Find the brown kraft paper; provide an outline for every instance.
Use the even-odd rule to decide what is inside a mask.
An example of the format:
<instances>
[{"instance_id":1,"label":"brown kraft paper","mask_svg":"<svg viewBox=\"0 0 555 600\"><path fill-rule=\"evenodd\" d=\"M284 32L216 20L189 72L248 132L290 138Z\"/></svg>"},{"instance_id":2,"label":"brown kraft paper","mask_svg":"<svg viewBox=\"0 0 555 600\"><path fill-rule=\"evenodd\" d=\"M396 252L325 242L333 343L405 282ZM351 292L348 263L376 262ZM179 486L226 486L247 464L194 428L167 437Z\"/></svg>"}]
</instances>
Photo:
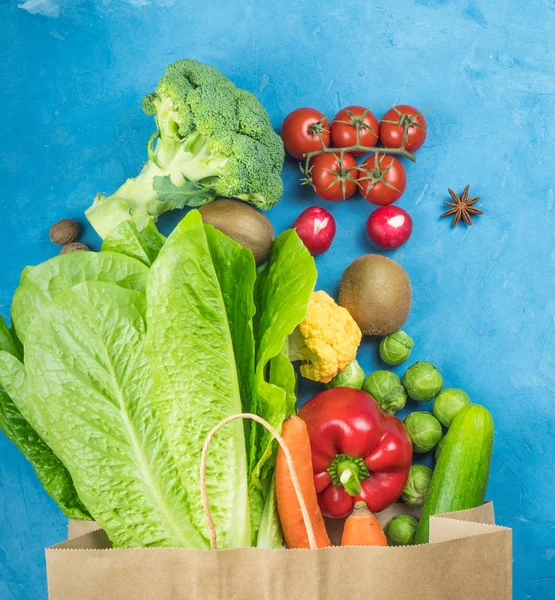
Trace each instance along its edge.
<instances>
[{"instance_id":1,"label":"brown kraft paper","mask_svg":"<svg viewBox=\"0 0 555 600\"><path fill-rule=\"evenodd\" d=\"M430 517L430 544L405 547L336 547L313 550L272 550L249 548L218 551L177 549L113 549L104 532L91 522L70 523L70 535L77 535L93 528L97 529L46 550L49 600L341 600L397 600L404 597L413 600L512 600L512 559L511 530L494 524L493 504L487 503L479 508ZM383 525L395 514L408 513L406 505L397 504L377 516ZM337 543L341 528L341 522L328 522L331 538Z\"/></svg>"}]
</instances>

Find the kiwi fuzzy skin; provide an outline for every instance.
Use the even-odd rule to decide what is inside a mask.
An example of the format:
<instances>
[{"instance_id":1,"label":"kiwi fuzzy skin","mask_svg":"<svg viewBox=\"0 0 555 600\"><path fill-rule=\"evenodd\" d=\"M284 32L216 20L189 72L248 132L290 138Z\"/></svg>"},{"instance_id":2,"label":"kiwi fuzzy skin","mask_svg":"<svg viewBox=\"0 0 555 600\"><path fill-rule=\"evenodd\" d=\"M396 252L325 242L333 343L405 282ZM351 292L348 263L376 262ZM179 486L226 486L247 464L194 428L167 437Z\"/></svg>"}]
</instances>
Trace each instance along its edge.
<instances>
[{"instance_id":1,"label":"kiwi fuzzy skin","mask_svg":"<svg viewBox=\"0 0 555 600\"><path fill-rule=\"evenodd\" d=\"M410 278L404 269L397 263L391 259L381 255L373 254L368 254L357 259L347 267L341 279L339 291L339 304L349 311L359 326L364 335L386 336L402 328L407 319L411 308L412 294Z\"/></svg>"},{"instance_id":2,"label":"kiwi fuzzy skin","mask_svg":"<svg viewBox=\"0 0 555 600\"><path fill-rule=\"evenodd\" d=\"M203 206L199 210L204 222L211 225L253 252L257 266L265 262L269 255L274 237L274 230L268 218L256 209L242 202L229 199L217 199Z\"/></svg>"}]
</instances>

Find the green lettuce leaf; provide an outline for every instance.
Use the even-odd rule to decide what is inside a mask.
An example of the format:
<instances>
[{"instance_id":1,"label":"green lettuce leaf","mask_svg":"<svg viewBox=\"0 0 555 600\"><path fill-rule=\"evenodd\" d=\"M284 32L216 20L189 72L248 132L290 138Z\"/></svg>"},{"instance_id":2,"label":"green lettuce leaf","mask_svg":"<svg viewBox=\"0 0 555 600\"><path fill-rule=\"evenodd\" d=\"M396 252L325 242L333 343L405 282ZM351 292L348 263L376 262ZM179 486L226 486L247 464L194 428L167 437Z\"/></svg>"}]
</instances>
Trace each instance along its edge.
<instances>
[{"instance_id":1,"label":"green lettuce leaf","mask_svg":"<svg viewBox=\"0 0 555 600\"><path fill-rule=\"evenodd\" d=\"M166 240L166 237L160 232L152 219L141 233L141 238L146 246L149 256L153 257L151 262L153 262L158 255Z\"/></svg>"},{"instance_id":2,"label":"green lettuce leaf","mask_svg":"<svg viewBox=\"0 0 555 600\"><path fill-rule=\"evenodd\" d=\"M275 386L279 387L285 391L285 411L288 417L296 412L296 376L294 368L288 357L288 348L287 343L283 350L270 361L270 365L269 382Z\"/></svg>"},{"instance_id":3,"label":"green lettuce leaf","mask_svg":"<svg viewBox=\"0 0 555 600\"><path fill-rule=\"evenodd\" d=\"M270 549L280 549L284 547L284 540L278 512L275 491L275 473L272 477L260 522L256 544L256 547Z\"/></svg>"},{"instance_id":4,"label":"green lettuce leaf","mask_svg":"<svg viewBox=\"0 0 555 600\"><path fill-rule=\"evenodd\" d=\"M257 274L254 289L255 314L253 318L253 327L255 342L255 356L258 356L261 338L260 331L260 324L263 300L262 298L270 266L270 261L268 261L257 268Z\"/></svg>"},{"instance_id":5,"label":"green lettuce leaf","mask_svg":"<svg viewBox=\"0 0 555 600\"><path fill-rule=\"evenodd\" d=\"M21 362L23 359L23 350L20 342L8 326L2 316L0 316L0 351L5 351L19 359Z\"/></svg>"},{"instance_id":6,"label":"green lettuce leaf","mask_svg":"<svg viewBox=\"0 0 555 600\"><path fill-rule=\"evenodd\" d=\"M242 403L243 412L250 412L254 387L254 370L255 352L252 322L255 312L253 293L256 277L256 268L253 254L215 228L210 225L204 225L207 241L215 271L219 282L232 338ZM245 425L250 429L250 421L245 421Z\"/></svg>"},{"instance_id":7,"label":"green lettuce leaf","mask_svg":"<svg viewBox=\"0 0 555 600\"><path fill-rule=\"evenodd\" d=\"M252 254L230 240L225 240L209 228L207 234L198 211L191 211L171 234L150 271L147 286L147 334L145 349L151 363L153 384L151 398L160 413L172 453L176 457L182 483L188 494L193 522L207 538L208 534L199 488L201 450L204 440L213 427L225 417L242 412L241 388L238 378L238 365L244 361L235 355L234 340L249 339L250 333L230 330L248 326L246 315L227 315L228 307L251 310L244 298L252 293L253 276L244 270L249 265L254 270ZM207 485L220 548L250 546L245 437L243 423L235 420L217 433L211 445L207 465ZM233 251L221 252L224 244ZM214 262L226 261L215 269ZM228 282L234 288L245 288L228 290ZM225 271L230 275L218 279Z\"/></svg>"},{"instance_id":8,"label":"green lettuce leaf","mask_svg":"<svg viewBox=\"0 0 555 600\"><path fill-rule=\"evenodd\" d=\"M17 447L32 465L45 490L60 507L65 516L74 519L91 519L90 515L80 500L75 489L71 476L63 464L54 454L23 416L10 396L4 389L0 386L0 428L8 439ZM7 380L14 393L25 393L21 386L17 386L17 378L22 376L22 354L20 346L1 316L0 318L0 352L9 354L13 359L14 368L8 370Z\"/></svg>"},{"instance_id":9,"label":"green lettuce leaf","mask_svg":"<svg viewBox=\"0 0 555 600\"><path fill-rule=\"evenodd\" d=\"M102 245L102 252L106 251L117 252L133 258L143 263L148 267L152 265L165 242L165 237L158 230L152 219L147 226L142 232L138 230L136 223L132 221L123 221L104 241Z\"/></svg>"},{"instance_id":10,"label":"green lettuce leaf","mask_svg":"<svg viewBox=\"0 0 555 600\"><path fill-rule=\"evenodd\" d=\"M57 256L35 267L25 269L13 300L11 312L12 322L19 338L25 345L28 328L34 319L41 311L49 306L57 294L85 281L103 281L118 285L123 288L140 291L144 290L148 268L138 260L113 252L78 252Z\"/></svg>"},{"instance_id":11,"label":"green lettuce leaf","mask_svg":"<svg viewBox=\"0 0 555 600\"><path fill-rule=\"evenodd\" d=\"M283 547L284 541L275 498L275 472L269 468L269 463L273 464L273 460L266 463L267 468L260 483L251 490L252 510L254 514L253 519L257 519L259 503L264 502L262 514L260 518L260 527L256 541L256 547L277 549ZM296 397L296 377L294 369L287 355L288 345L286 344L283 351L270 360L269 382L285 391L285 411L288 416L295 413Z\"/></svg>"},{"instance_id":12,"label":"green lettuce leaf","mask_svg":"<svg viewBox=\"0 0 555 600\"><path fill-rule=\"evenodd\" d=\"M255 375L255 393L253 397L253 410L280 431L283 421L295 411L295 377L293 368L283 351L289 336L306 315L309 298L315 286L317 275L314 260L294 230L287 230L274 240L269 265L259 273L260 280L255 289L258 315L254 326L258 342ZM251 428L249 463L249 495L251 515L251 528L260 522L271 484L272 468L275 463L275 447L271 435L257 423ZM257 534L256 528L252 533L255 541Z\"/></svg>"},{"instance_id":13,"label":"green lettuce leaf","mask_svg":"<svg viewBox=\"0 0 555 600\"><path fill-rule=\"evenodd\" d=\"M205 548L207 543L191 523L189 503L155 409L148 399L150 387L150 368L142 349L146 327L139 293L105 282L85 282L57 295L48 308L41 311L30 325L27 338L25 372L28 380L26 397L19 406L23 414L68 468L80 497L116 547L176 547ZM6 359L11 356L1 352L0 381L5 384ZM16 380L16 386L21 389L21 382Z\"/></svg>"}]
</instances>

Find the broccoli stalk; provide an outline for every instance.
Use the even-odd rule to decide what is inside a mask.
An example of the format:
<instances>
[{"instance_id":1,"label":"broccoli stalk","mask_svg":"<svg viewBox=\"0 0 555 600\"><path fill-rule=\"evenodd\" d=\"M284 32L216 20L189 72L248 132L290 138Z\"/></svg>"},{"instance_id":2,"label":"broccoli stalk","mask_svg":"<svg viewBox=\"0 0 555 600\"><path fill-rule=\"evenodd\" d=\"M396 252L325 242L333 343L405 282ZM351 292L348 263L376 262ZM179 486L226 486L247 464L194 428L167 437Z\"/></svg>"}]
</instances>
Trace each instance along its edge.
<instances>
[{"instance_id":1,"label":"broccoli stalk","mask_svg":"<svg viewBox=\"0 0 555 600\"><path fill-rule=\"evenodd\" d=\"M214 199L216 194L211 186L213 177L220 177L227 160L225 156L213 156L204 138L198 132L190 133L180 144L170 138L160 137L154 148L152 137L149 143L149 159L137 177L128 179L113 195L108 197L98 194L93 204L86 212L87 217L100 236L104 239L124 220L131 220L135 222L139 230L143 230L151 219L156 220L159 215L171 209L182 208L186 205L199 206Z\"/></svg>"},{"instance_id":2,"label":"broccoli stalk","mask_svg":"<svg viewBox=\"0 0 555 600\"><path fill-rule=\"evenodd\" d=\"M166 211L187 206L199 206L213 200L216 196L235 197L267 210L277 202L282 192L281 173L284 157L283 145L280 138L272 129L267 114L253 95L237 88L215 69L192 60L183 60L170 65L154 93L146 96L143 102L144 112L155 116L157 130L148 142L148 161L137 177L128 180L111 196L97 195L92 206L86 212L87 218L103 239L124 220L134 221L140 230Z\"/></svg>"}]
</instances>

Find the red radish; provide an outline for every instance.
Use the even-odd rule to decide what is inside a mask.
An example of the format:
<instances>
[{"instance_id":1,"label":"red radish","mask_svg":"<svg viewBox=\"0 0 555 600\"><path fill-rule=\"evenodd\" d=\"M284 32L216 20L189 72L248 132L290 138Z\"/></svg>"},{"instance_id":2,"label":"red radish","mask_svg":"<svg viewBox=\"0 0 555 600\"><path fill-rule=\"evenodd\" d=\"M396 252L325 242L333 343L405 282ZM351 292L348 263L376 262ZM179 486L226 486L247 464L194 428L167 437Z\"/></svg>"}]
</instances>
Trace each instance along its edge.
<instances>
[{"instance_id":1,"label":"red radish","mask_svg":"<svg viewBox=\"0 0 555 600\"><path fill-rule=\"evenodd\" d=\"M397 206L389 205L376 209L370 216L367 222L367 230L370 240L379 248L386 250L391 250L401 247L409 238L412 231L412 220L409 214L403 209Z\"/></svg>"},{"instance_id":2,"label":"red radish","mask_svg":"<svg viewBox=\"0 0 555 600\"><path fill-rule=\"evenodd\" d=\"M298 217L293 225L302 241L313 256L319 255L325 252L330 248L336 232L336 225L334 217L326 210L317 206L313 206L303 211Z\"/></svg>"}]
</instances>

